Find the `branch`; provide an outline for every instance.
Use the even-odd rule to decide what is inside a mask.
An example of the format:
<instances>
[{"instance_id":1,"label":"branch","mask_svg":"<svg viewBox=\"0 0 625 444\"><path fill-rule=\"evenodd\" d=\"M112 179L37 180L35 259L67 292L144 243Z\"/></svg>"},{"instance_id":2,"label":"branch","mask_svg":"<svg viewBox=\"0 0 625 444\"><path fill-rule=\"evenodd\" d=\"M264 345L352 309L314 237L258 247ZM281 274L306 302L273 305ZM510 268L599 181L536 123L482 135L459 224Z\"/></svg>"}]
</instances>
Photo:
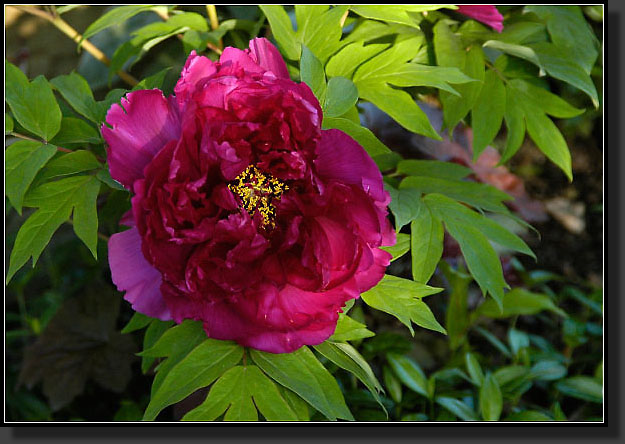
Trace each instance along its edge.
<instances>
[{"instance_id":1,"label":"branch","mask_svg":"<svg viewBox=\"0 0 625 444\"><path fill-rule=\"evenodd\" d=\"M8 6L30 14L42 18L51 23L58 29L78 44L82 44L83 48L99 61L107 66L110 66L110 60L102 51L87 40L79 33L59 16L55 16L35 7L29 6L20 6L8 5ZM131 75L122 70L116 72L121 79L131 86L135 86L138 84L138 80Z\"/></svg>"},{"instance_id":2,"label":"branch","mask_svg":"<svg viewBox=\"0 0 625 444\"><path fill-rule=\"evenodd\" d=\"M50 143L43 140L36 139L19 133L12 132L9 134L15 137L40 143L41 143L46 145ZM75 151L55 145L56 147L59 152L71 153ZM95 154L94 155L99 162L104 163L106 162L106 160Z\"/></svg>"}]
</instances>

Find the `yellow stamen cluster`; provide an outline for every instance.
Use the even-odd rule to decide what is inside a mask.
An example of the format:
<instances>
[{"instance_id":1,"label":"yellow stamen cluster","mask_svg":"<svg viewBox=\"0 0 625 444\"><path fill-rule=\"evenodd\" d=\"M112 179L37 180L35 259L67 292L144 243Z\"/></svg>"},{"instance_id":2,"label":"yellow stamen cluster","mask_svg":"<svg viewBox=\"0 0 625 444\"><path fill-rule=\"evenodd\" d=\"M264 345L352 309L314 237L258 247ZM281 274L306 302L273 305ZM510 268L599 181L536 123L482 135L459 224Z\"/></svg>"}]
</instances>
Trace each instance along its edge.
<instances>
[{"instance_id":1,"label":"yellow stamen cluster","mask_svg":"<svg viewBox=\"0 0 625 444\"><path fill-rule=\"evenodd\" d=\"M233 182L227 186L230 190L241 198L243 208L252 216L256 209L261 215L263 227L270 226L275 228L275 211L274 200L279 200L281 196L289 187L277 179L266 173L259 171L254 165L250 165L248 168L235 178Z\"/></svg>"}]
</instances>

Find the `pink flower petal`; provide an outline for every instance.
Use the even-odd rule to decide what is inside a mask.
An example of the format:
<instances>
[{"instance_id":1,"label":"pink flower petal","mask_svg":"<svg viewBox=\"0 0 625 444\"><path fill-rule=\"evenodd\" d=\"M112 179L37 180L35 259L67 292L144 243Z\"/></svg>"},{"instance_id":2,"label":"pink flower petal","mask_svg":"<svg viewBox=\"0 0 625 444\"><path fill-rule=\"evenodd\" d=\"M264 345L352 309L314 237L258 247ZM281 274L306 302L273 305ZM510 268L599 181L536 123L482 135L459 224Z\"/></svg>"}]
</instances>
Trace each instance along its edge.
<instances>
[{"instance_id":1,"label":"pink flower petal","mask_svg":"<svg viewBox=\"0 0 625 444\"><path fill-rule=\"evenodd\" d=\"M374 287L383 277L393 255L381 249L375 248L370 250L373 255L373 264L366 268L358 270L355 277L360 293L364 292Z\"/></svg>"},{"instance_id":2,"label":"pink flower petal","mask_svg":"<svg viewBox=\"0 0 625 444\"><path fill-rule=\"evenodd\" d=\"M277 78L290 79L287 67L278 49L265 38L254 38L249 44L251 56L259 65L275 74Z\"/></svg>"},{"instance_id":3,"label":"pink flower petal","mask_svg":"<svg viewBox=\"0 0 625 444\"><path fill-rule=\"evenodd\" d=\"M457 13L458 12L490 26L497 31L501 33L503 29L503 17L499 12L494 5L458 5Z\"/></svg>"},{"instance_id":4,"label":"pink flower petal","mask_svg":"<svg viewBox=\"0 0 625 444\"><path fill-rule=\"evenodd\" d=\"M174 93L177 99L179 104L184 103L190 94L192 94L198 84L201 80L209 77L216 73L217 70L215 64L208 57L198 56L194 49L189 55L182 71L181 76L174 89Z\"/></svg>"},{"instance_id":5,"label":"pink flower petal","mask_svg":"<svg viewBox=\"0 0 625 444\"><path fill-rule=\"evenodd\" d=\"M321 132L321 139L317 148L318 157L314 162L318 173L321 178L328 180L335 180L342 183L359 185L377 201L388 201L388 193L384 191L382 177L378 168L366 151L352 138L340 130L330 129Z\"/></svg>"},{"instance_id":6,"label":"pink flower petal","mask_svg":"<svg viewBox=\"0 0 625 444\"><path fill-rule=\"evenodd\" d=\"M132 304L133 309L146 315L163 320L168 320L172 319L169 309L166 305L160 290L161 282L161 274L146 261L141 249L141 238L136 228L132 228L126 231L112 235L109 241L109 263L113 280L119 291L126 291L124 298Z\"/></svg>"},{"instance_id":7,"label":"pink flower petal","mask_svg":"<svg viewBox=\"0 0 625 444\"><path fill-rule=\"evenodd\" d=\"M143 169L166 143L179 137L180 133L180 126L177 106L172 98L166 99L161 91L157 89L151 90L141 90L129 93L126 97L121 99L121 106L115 103L107 113L106 121L112 128L102 125L102 134L108 145L107 153L111 176L131 190L134 181L143 177Z\"/></svg>"},{"instance_id":8,"label":"pink flower petal","mask_svg":"<svg viewBox=\"0 0 625 444\"><path fill-rule=\"evenodd\" d=\"M247 51L232 47L226 47L220 57L221 70L226 74L230 73L234 74L235 70L230 69L235 67L242 68L247 73L262 73L266 70L263 67L256 63L254 59L249 55Z\"/></svg>"}]
</instances>

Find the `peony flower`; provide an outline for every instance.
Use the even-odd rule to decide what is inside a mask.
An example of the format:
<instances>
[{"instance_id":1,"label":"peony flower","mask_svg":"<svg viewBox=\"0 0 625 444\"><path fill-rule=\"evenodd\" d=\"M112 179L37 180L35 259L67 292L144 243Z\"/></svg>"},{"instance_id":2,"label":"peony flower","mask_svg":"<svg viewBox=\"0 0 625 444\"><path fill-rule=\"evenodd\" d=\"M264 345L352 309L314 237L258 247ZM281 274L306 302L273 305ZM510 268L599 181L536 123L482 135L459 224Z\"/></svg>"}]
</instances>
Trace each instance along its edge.
<instances>
[{"instance_id":1,"label":"peony flower","mask_svg":"<svg viewBox=\"0 0 625 444\"><path fill-rule=\"evenodd\" d=\"M457 12L472 18L486 24L501 33L503 29L503 17L494 5L458 5Z\"/></svg>"},{"instance_id":2,"label":"peony flower","mask_svg":"<svg viewBox=\"0 0 625 444\"><path fill-rule=\"evenodd\" d=\"M159 89L134 91L109 109L102 131L106 143L111 176L133 192L132 209L121 221L132 228L113 235L109 242L109 260L113 281L136 311L156 318L181 322L187 318L202 321L208 338L237 341L241 345L275 353L290 352L302 346L319 344L333 334L341 307L375 285L382 278L391 256L377 247L395 244L395 234L386 216L389 198L376 165L358 143L340 130L321 130L322 114L319 103L306 84L293 82L277 49L263 37L251 40L249 49L226 48L217 63L191 52L171 97L165 97Z\"/></svg>"}]
</instances>

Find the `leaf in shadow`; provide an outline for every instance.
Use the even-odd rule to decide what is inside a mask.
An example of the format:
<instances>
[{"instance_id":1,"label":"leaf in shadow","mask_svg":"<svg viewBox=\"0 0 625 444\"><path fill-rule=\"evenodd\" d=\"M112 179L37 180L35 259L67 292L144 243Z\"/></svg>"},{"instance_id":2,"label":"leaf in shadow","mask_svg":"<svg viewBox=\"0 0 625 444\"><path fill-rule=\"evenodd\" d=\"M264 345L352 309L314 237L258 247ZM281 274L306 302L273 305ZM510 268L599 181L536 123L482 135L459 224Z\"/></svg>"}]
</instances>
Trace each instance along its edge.
<instances>
[{"instance_id":1,"label":"leaf in shadow","mask_svg":"<svg viewBox=\"0 0 625 444\"><path fill-rule=\"evenodd\" d=\"M25 384L30 388L43 380L43 390L53 410L58 410L72 402L75 397L83 392L87 380L93 380L106 389L119 393L124 390L131 377L131 365L138 350L132 336L122 334L116 330L116 321L119 311L120 299L108 286L102 285L100 290L67 299L52 319L35 343L25 349L24 359L18 383Z\"/></svg>"}]
</instances>

